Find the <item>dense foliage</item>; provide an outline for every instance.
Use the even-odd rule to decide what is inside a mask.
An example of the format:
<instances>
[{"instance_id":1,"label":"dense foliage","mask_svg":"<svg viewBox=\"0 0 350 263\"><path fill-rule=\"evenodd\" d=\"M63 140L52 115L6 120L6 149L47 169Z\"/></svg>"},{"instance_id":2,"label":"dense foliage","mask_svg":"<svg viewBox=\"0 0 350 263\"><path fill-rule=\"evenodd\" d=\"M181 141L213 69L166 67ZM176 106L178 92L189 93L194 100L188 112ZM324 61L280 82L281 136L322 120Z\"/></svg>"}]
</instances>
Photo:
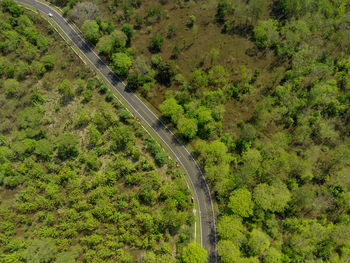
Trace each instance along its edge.
<instances>
[{"instance_id":1,"label":"dense foliage","mask_svg":"<svg viewBox=\"0 0 350 263\"><path fill-rule=\"evenodd\" d=\"M119 101L112 96L103 82L92 74L44 20L29 12L25 12L12 1L2 1L2 11L0 15L0 212L0 262L139 262L173 262L192 257L207 258L204 250L193 243L193 217L190 193L186 186L182 172L174 167L174 163L163 150L141 127ZM129 26L123 28L131 38Z\"/></svg>"},{"instance_id":2,"label":"dense foliage","mask_svg":"<svg viewBox=\"0 0 350 263\"><path fill-rule=\"evenodd\" d=\"M150 100L161 110L165 121L182 135L183 139L190 142L210 184L219 207L218 230L218 251L222 262L350 262L350 201L349 100L350 45L349 30L350 5L344 0L269 0L168 1L139 0L135 1L111 1L99 5L123 32L124 37L110 37L114 34L105 30L107 22L96 19L100 36L96 49L112 63L113 54L122 52L133 58L127 79L130 87ZM17 95L18 83L9 80L6 84L8 99ZM124 27L125 23L133 25L135 30L131 40ZM71 9L77 1L53 1L60 5L66 5L66 9ZM39 74L46 69L38 63L34 68ZM26 52L27 57L33 56L33 52ZM130 64L121 62L125 69ZM182 63L180 70L175 63Z\"/></svg>"}]
</instances>

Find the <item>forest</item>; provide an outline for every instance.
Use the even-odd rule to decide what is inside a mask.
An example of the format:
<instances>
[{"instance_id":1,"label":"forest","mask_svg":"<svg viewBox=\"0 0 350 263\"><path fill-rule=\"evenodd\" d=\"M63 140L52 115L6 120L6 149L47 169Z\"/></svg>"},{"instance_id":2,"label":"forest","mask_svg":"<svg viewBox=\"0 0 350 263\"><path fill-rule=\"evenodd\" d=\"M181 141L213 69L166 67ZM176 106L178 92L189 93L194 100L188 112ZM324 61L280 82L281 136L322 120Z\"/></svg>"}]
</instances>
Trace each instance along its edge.
<instances>
[{"instance_id":1,"label":"forest","mask_svg":"<svg viewBox=\"0 0 350 263\"><path fill-rule=\"evenodd\" d=\"M0 262L28 262L32 263L55 262L191 262L194 256L206 259L207 253L193 240L194 220L191 193L186 185L183 173L158 143L150 136L125 107L113 94L107 85L78 58L50 24L35 13L25 10L12 1L2 1L0 16L0 184Z\"/></svg>"},{"instance_id":2,"label":"forest","mask_svg":"<svg viewBox=\"0 0 350 263\"><path fill-rule=\"evenodd\" d=\"M63 15L78 26L87 40L116 73L125 79L129 87L155 107L168 125L188 147L204 171L215 201L217 218L218 254L222 263L241 262L350 262L350 108L350 4L345 0L97 0L50 0L62 10ZM16 158L16 151L8 146L7 140L21 140L25 129L32 132L40 126L20 123L25 113L18 114L18 120L12 120L13 114L4 115L3 142L5 155L2 159L3 185L25 181L20 172L13 178L6 175L11 158ZM195 260L184 256L193 247L182 248L189 238L182 240L182 232L188 237L191 223L188 194L182 180L176 180L176 172L168 172L187 200L177 209L187 216L173 237L177 242L177 250L185 250L176 257L179 262L205 262L205 257L200 256ZM1 28L15 27L15 31L4 33L0 43L3 64L12 57L8 47L22 30L16 21L22 12L13 6L3 4L3 9L12 16ZM15 99L19 70L23 64L18 63L11 76L1 65L3 108L16 112ZM133 120L120 105L118 127L125 129L130 125L135 133L125 145L131 148L125 159L134 161L134 143L147 135L139 136ZM36 37L37 59L32 62L31 69L37 72L50 71L50 58L40 50L44 42L40 34ZM75 156L84 155L74 160L70 168L74 172L75 165L88 166L89 155L80 141ZM103 131L93 116L95 128L110 148L116 147L113 136L118 135L109 129ZM87 106L90 92L99 93L99 79L91 80L88 74L83 80L95 88L80 90ZM60 151L60 136L68 136L55 131L57 138L48 163L63 162ZM69 94L69 80L57 84L61 102L72 101ZM152 247L153 254L144 262L162 262L164 255ZM155 167L159 167L166 159L163 154L153 154ZM72 120L66 129L71 133L79 131ZM167 216L162 208L166 200L158 199L160 215ZM31 33L27 30L21 34L27 37L27 43L33 43ZM162 187L151 186L155 194L162 196ZM64 106L60 102L52 110L59 114ZM36 152L37 143L29 156L43 159ZM104 155L96 153L95 160L104 162ZM130 244L124 243L122 252L127 255ZM107 100L114 102L106 89L102 88ZM145 138L146 153L152 153ZM121 153L117 151L116 156L108 157L116 161ZM61 174L47 167L50 174ZM145 185L140 180L134 187ZM160 242L173 242L171 238ZM47 138L36 135L30 138ZM127 176L120 181L126 184ZM32 111L30 117L38 114ZM83 68L79 74L87 72ZM145 202L140 195L140 203Z\"/></svg>"}]
</instances>

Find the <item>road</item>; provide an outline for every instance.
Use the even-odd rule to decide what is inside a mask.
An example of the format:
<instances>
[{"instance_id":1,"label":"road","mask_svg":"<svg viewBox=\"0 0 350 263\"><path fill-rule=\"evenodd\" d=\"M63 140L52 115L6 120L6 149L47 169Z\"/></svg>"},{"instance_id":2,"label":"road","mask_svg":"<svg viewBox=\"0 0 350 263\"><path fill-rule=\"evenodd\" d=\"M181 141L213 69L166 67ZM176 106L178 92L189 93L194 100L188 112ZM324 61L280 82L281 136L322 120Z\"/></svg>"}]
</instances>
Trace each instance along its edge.
<instances>
[{"instance_id":1,"label":"road","mask_svg":"<svg viewBox=\"0 0 350 263\"><path fill-rule=\"evenodd\" d=\"M95 68L114 88L120 96L131 108L159 137L175 156L178 161L183 167L187 174L193 187L197 201L200 218L201 244L209 252L209 262L217 262L216 238L215 219L213 204L209 188L205 180L203 173L192 156L186 148L176 137L146 105L132 92L125 85L115 73L110 69L73 28L55 9L41 2L33 0L17 0L18 3L29 6L46 15L51 12L54 15L51 19L82 53L85 57Z\"/></svg>"}]
</instances>

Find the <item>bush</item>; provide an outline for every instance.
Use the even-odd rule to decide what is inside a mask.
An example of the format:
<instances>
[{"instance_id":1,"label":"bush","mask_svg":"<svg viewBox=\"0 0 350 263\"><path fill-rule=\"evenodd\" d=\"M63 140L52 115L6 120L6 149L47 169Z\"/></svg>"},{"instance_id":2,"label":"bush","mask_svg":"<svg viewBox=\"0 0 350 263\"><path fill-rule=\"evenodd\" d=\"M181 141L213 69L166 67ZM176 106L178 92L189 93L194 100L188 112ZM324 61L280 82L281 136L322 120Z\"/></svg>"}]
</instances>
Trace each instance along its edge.
<instances>
[{"instance_id":1,"label":"bush","mask_svg":"<svg viewBox=\"0 0 350 263\"><path fill-rule=\"evenodd\" d=\"M154 34L156 35L153 35L150 41L149 48L149 50L153 53L157 53L162 51L163 44L164 40L162 36L158 34Z\"/></svg>"},{"instance_id":2,"label":"bush","mask_svg":"<svg viewBox=\"0 0 350 263\"><path fill-rule=\"evenodd\" d=\"M46 139L41 139L43 140L39 140L36 144L34 153L38 155L40 157L47 160L51 158L53 147L52 143Z\"/></svg>"},{"instance_id":3,"label":"bush","mask_svg":"<svg viewBox=\"0 0 350 263\"><path fill-rule=\"evenodd\" d=\"M124 24L122 27L121 31L124 32L128 39L128 43L130 43L131 39L134 35L133 27L129 24Z\"/></svg>"},{"instance_id":4,"label":"bush","mask_svg":"<svg viewBox=\"0 0 350 263\"><path fill-rule=\"evenodd\" d=\"M61 99L61 103L65 104L72 100L73 99L75 94L73 89L72 84L69 80L65 79L59 84L58 88L59 92L62 96Z\"/></svg>"},{"instance_id":5,"label":"bush","mask_svg":"<svg viewBox=\"0 0 350 263\"><path fill-rule=\"evenodd\" d=\"M116 53L112 55L112 66L115 73L121 76L125 76L127 73L132 64L132 61L130 57L124 53Z\"/></svg>"},{"instance_id":6,"label":"bush","mask_svg":"<svg viewBox=\"0 0 350 263\"><path fill-rule=\"evenodd\" d=\"M57 138L57 142L58 156L60 159L67 159L69 158L78 156L79 152L79 151L77 147L78 141L76 137L72 134L68 133L70 134L62 134Z\"/></svg>"},{"instance_id":7,"label":"bush","mask_svg":"<svg viewBox=\"0 0 350 263\"><path fill-rule=\"evenodd\" d=\"M41 61L46 69L46 70L50 70L53 69L55 63L55 59L53 55L49 55L42 57Z\"/></svg>"},{"instance_id":8,"label":"bush","mask_svg":"<svg viewBox=\"0 0 350 263\"><path fill-rule=\"evenodd\" d=\"M55 243L51 240L49 239L45 239L43 240L34 240L31 245L28 246L24 253L24 257L27 263L28 262L52 262L52 261L55 257L57 250Z\"/></svg>"},{"instance_id":9,"label":"bush","mask_svg":"<svg viewBox=\"0 0 350 263\"><path fill-rule=\"evenodd\" d=\"M8 98L8 99L16 97L19 93L19 82L17 80L13 79L7 79L6 81L5 79L3 86L4 86L6 98Z\"/></svg>"},{"instance_id":10,"label":"bush","mask_svg":"<svg viewBox=\"0 0 350 263\"><path fill-rule=\"evenodd\" d=\"M92 44L96 44L99 38L99 27L98 23L94 20L85 20L81 28L82 31L87 40L91 42Z\"/></svg>"}]
</instances>

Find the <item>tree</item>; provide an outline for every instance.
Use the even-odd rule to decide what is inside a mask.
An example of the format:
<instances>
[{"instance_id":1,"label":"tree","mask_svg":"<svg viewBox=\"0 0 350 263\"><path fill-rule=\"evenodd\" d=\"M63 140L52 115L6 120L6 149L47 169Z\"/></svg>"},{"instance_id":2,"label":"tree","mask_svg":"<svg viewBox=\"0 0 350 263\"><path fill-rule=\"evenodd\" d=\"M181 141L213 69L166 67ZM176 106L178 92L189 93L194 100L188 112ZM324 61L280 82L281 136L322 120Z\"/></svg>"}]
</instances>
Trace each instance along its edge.
<instances>
[{"instance_id":1,"label":"tree","mask_svg":"<svg viewBox=\"0 0 350 263\"><path fill-rule=\"evenodd\" d=\"M129 150L133 147L134 144L136 139L132 130L131 127L126 125L121 124L117 127L112 127L109 129L109 133L108 133L111 140L111 146L112 150L116 151L120 151Z\"/></svg>"},{"instance_id":2,"label":"tree","mask_svg":"<svg viewBox=\"0 0 350 263\"><path fill-rule=\"evenodd\" d=\"M59 254L58 254L57 258L55 262L56 263L75 263L76 261L77 256L78 258L78 253L74 252L63 252Z\"/></svg>"},{"instance_id":3,"label":"tree","mask_svg":"<svg viewBox=\"0 0 350 263\"><path fill-rule=\"evenodd\" d=\"M42 56L41 61L46 69L46 70L50 70L53 69L55 63L55 59L53 55L47 55L43 57Z\"/></svg>"},{"instance_id":4,"label":"tree","mask_svg":"<svg viewBox=\"0 0 350 263\"><path fill-rule=\"evenodd\" d=\"M272 47L278 44L279 40L278 24L277 21L276 21L272 19L268 19L268 20L260 22L255 26L254 31L254 35L256 42L257 46L261 48L267 48Z\"/></svg>"},{"instance_id":5,"label":"tree","mask_svg":"<svg viewBox=\"0 0 350 263\"><path fill-rule=\"evenodd\" d=\"M172 122L176 124L180 118L183 114L183 109L181 105L179 105L175 99L171 97L171 98L164 100L162 104L159 107L161 111L165 118L166 117L171 118Z\"/></svg>"},{"instance_id":6,"label":"tree","mask_svg":"<svg viewBox=\"0 0 350 263\"><path fill-rule=\"evenodd\" d=\"M234 9L231 0L220 0L218 4L217 10L217 14L216 15L218 19L220 22L224 22L226 15L231 13Z\"/></svg>"},{"instance_id":7,"label":"tree","mask_svg":"<svg viewBox=\"0 0 350 263\"><path fill-rule=\"evenodd\" d=\"M96 44L99 38L99 26L96 20L85 20L81 28L82 31L87 40L91 42L92 44Z\"/></svg>"},{"instance_id":8,"label":"tree","mask_svg":"<svg viewBox=\"0 0 350 263\"><path fill-rule=\"evenodd\" d=\"M254 256L259 255L265 251L270 247L270 241L268 235L265 234L265 233L258 229L253 229L253 230L250 234L250 236L248 242L249 251L250 255Z\"/></svg>"},{"instance_id":9,"label":"tree","mask_svg":"<svg viewBox=\"0 0 350 263\"><path fill-rule=\"evenodd\" d=\"M112 55L112 65L113 69L117 74L121 76L125 76L127 73L132 64L132 61L130 57L124 53L116 53Z\"/></svg>"},{"instance_id":10,"label":"tree","mask_svg":"<svg viewBox=\"0 0 350 263\"><path fill-rule=\"evenodd\" d=\"M23 8L18 5L15 1L11 0L4 0L1 2L2 8L6 11L7 11L14 17L18 17L22 14L23 10Z\"/></svg>"},{"instance_id":11,"label":"tree","mask_svg":"<svg viewBox=\"0 0 350 263\"><path fill-rule=\"evenodd\" d=\"M220 86L224 86L228 83L229 79L229 75L228 73L223 66L219 65L215 65L209 72L209 77L210 81L213 85Z\"/></svg>"},{"instance_id":12,"label":"tree","mask_svg":"<svg viewBox=\"0 0 350 263\"><path fill-rule=\"evenodd\" d=\"M157 53L162 51L162 48L164 40L162 36L159 34L154 34L151 39L150 41L149 48L152 53Z\"/></svg>"},{"instance_id":13,"label":"tree","mask_svg":"<svg viewBox=\"0 0 350 263\"><path fill-rule=\"evenodd\" d=\"M25 251L24 253L24 257L26 261L26 262L31 263L38 263L36 262L45 263L52 262L52 261L55 257L57 250L55 243L50 239L45 239L41 240L33 240L32 242Z\"/></svg>"},{"instance_id":14,"label":"tree","mask_svg":"<svg viewBox=\"0 0 350 263\"><path fill-rule=\"evenodd\" d=\"M310 0L280 0L279 3L283 10L283 12L288 18L295 17L300 17L305 14L308 10L309 6L311 2Z\"/></svg>"},{"instance_id":15,"label":"tree","mask_svg":"<svg viewBox=\"0 0 350 263\"><path fill-rule=\"evenodd\" d=\"M68 79L65 79L59 84L58 88L59 92L62 96L61 101L63 104L66 104L73 99L75 95L74 92L72 84Z\"/></svg>"},{"instance_id":16,"label":"tree","mask_svg":"<svg viewBox=\"0 0 350 263\"><path fill-rule=\"evenodd\" d=\"M223 263L227 263L240 262L240 252L239 247L236 246L232 241L226 240L220 240L218 243L218 255L219 255L222 262Z\"/></svg>"},{"instance_id":17,"label":"tree","mask_svg":"<svg viewBox=\"0 0 350 263\"><path fill-rule=\"evenodd\" d=\"M184 117L180 118L177 124L177 127L182 134L187 138L189 139L193 139L196 135L197 131L198 131L197 120L192 118L193 119L189 119L187 118Z\"/></svg>"},{"instance_id":18,"label":"tree","mask_svg":"<svg viewBox=\"0 0 350 263\"><path fill-rule=\"evenodd\" d=\"M100 141L101 137L101 135L99 131L98 130L95 125L91 125L90 127L89 134L89 142L93 147L98 145Z\"/></svg>"},{"instance_id":19,"label":"tree","mask_svg":"<svg viewBox=\"0 0 350 263\"><path fill-rule=\"evenodd\" d=\"M61 159L67 159L72 157L76 157L78 155L79 151L77 147L78 141L76 137L73 134L69 133L67 134L61 134L57 139L57 143L58 157Z\"/></svg>"},{"instance_id":20,"label":"tree","mask_svg":"<svg viewBox=\"0 0 350 263\"><path fill-rule=\"evenodd\" d=\"M251 20L253 25L258 21L265 12L267 7L267 1L265 0L251 0L253 1L249 1L249 8L248 12L249 12L251 16Z\"/></svg>"},{"instance_id":21,"label":"tree","mask_svg":"<svg viewBox=\"0 0 350 263\"><path fill-rule=\"evenodd\" d=\"M201 70L195 70L191 75L190 85L195 89L203 89L207 87L209 82L209 78L206 72L205 72Z\"/></svg>"},{"instance_id":22,"label":"tree","mask_svg":"<svg viewBox=\"0 0 350 263\"><path fill-rule=\"evenodd\" d=\"M183 249L182 253L181 258L184 263L205 263L208 257L208 252L203 248L201 246L194 242L193 242Z\"/></svg>"},{"instance_id":23,"label":"tree","mask_svg":"<svg viewBox=\"0 0 350 263\"><path fill-rule=\"evenodd\" d=\"M232 211L233 213L242 217L248 217L253 214L253 210L254 204L250 197L252 197L250 191L246 189L238 189L234 191L233 191L231 195L230 196L228 206Z\"/></svg>"},{"instance_id":24,"label":"tree","mask_svg":"<svg viewBox=\"0 0 350 263\"><path fill-rule=\"evenodd\" d=\"M67 17L74 22L79 26L83 24L85 20L94 20L99 17L100 17L100 12L99 8L95 3L91 1L92 2L79 2L68 12Z\"/></svg>"},{"instance_id":25,"label":"tree","mask_svg":"<svg viewBox=\"0 0 350 263\"><path fill-rule=\"evenodd\" d=\"M37 144L36 142L34 153L41 157L41 158L46 159L46 160L51 158L52 154L53 146L51 142L46 139L42 139L38 141L37 140Z\"/></svg>"},{"instance_id":26,"label":"tree","mask_svg":"<svg viewBox=\"0 0 350 263\"><path fill-rule=\"evenodd\" d=\"M114 52L123 52L125 49L127 38L127 36L123 32L116 30L109 35L105 35L100 38L97 44L97 49L98 49L100 53L110 57Z\"/></svg>"},{"instance_id":27,"label":"tree","mask_svg":"<svg viewBox=\"0 0 350 263\"><path fill-rule=\"evenodd\" d=\"M156 76L157 81L161 84L168 86L170 86L171 83L175 75L175 69L173 64L168 62L160 62L158 66L158 72Z\"/></svg>"},{"instance_id":28,"label":"tree","mask_svg":"<svg viewBox=\"0 0 350 263\"><path fill-rule=\"evenodd\" d=\"M264 263L278 263L283 261L283 254L277 249L273 247L270 247L267 252L264 256Z\"/></svg>"},{"instance_id":29,"label":"tree","mask_svg":"<svg viewBox=\"0 0 350 263\"><path fill-rule=\"evenodd\" d=\"M4 86L6 98L10 99L18 96L19 92L19 82L17 80L13 79L6 79L3 83L3 88Z\"/></svg>"},{"instance_id":30,"label":"tree","mask_svg":"<svg viewBox=\"0 0 350 263\"><path fill-rule=\"evenodd\" d=\"M217 226L217 231L219 238L225 240L229 240L233 242L233 244L239 247L244 240L245 239L244 230L241 218L234 216L229 216L225 215L221 217Z\"/></svg>"},{"instance_id":31,"label":"tree","mask_svg":"<svg viewBox=\"0 0 350 263\"><path fill-rule=\"evenodd\" d=\"M256 204L260 206L265 210L267 211L268 210L272 212L282 212L286 206L287 204L291 199L291 195L285 184L281 183L275 183L275 184L271 186L264 183L263 184L259 184L254 190L254 199Z\"/></svg>"},{"instance_id":32,"label":"tree","mask_svg":"<svg viewBox=\"0 0 350 263\"><path fill-rule=\"evenodd\" d=\"M127 36L127 41L129 44L131 40L134 35L133 27L129 24L124 24L122 27L121 31Z\"/></svg>"}]
</instances>

